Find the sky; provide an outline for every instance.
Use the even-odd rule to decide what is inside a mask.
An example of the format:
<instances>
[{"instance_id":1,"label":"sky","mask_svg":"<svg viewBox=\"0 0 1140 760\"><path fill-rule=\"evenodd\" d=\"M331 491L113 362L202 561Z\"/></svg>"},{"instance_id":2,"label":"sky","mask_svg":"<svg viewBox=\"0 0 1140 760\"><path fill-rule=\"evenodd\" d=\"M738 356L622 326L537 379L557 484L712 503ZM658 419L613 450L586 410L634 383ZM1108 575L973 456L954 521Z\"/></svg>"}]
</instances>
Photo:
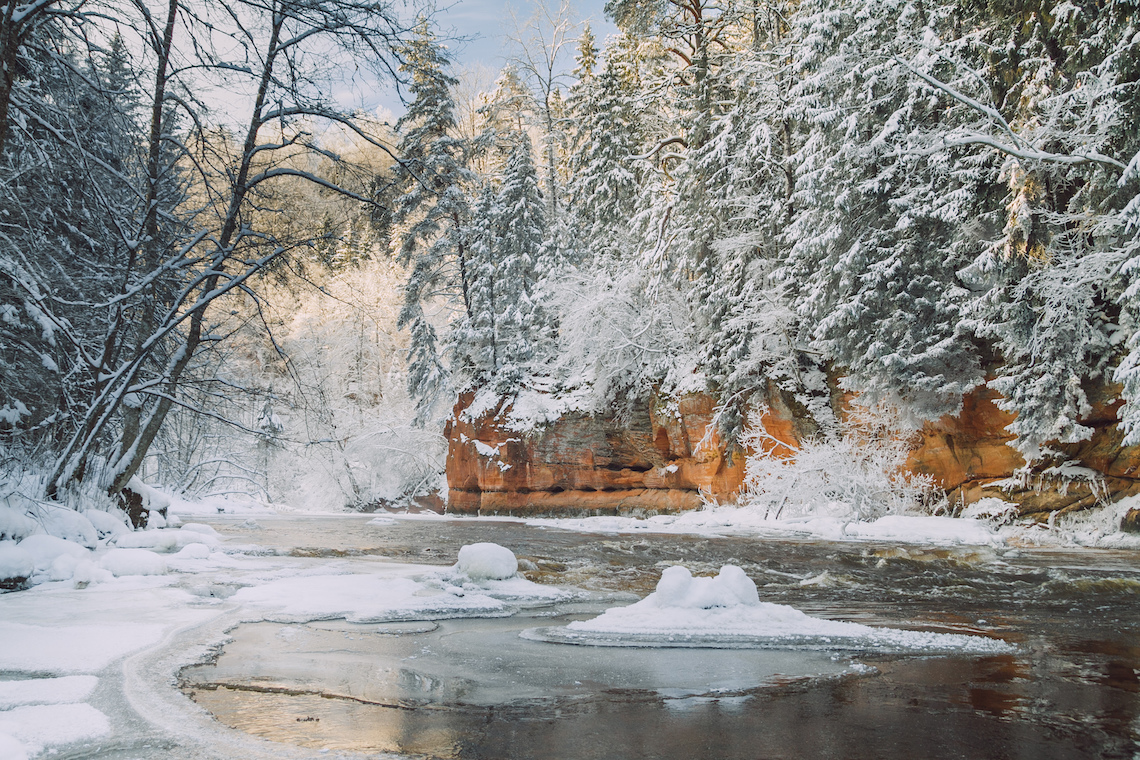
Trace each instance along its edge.
<instances>
[{"instance_id":1,"label":"sky","mask_svg":"<svg viewBox=\"0 0 1140 760\"><path fill-rule=\"evenodd\" d=\"M454 56L458 75L466 67L483 67L493 75L503 67L512 55L512 49L507 37L515 32L511 12L522 24L533 15L536 6L533 0L456 0L448 4L441 2L436 18L443 35L457 38L445 44ZM606 0L576 0L573 4L578 22L589 20L599 46L609 34L616 33L618 29L604 17L603 8ZM404 110L394 89L381 83L376 85L374 90L375 106L383 116L384 108L396 117ZM369 95L366 88L359 91L355 97L364 97L366 106ZM581 27L572 36L577 37ZM570 61L566 69L573 68Z\"/></svg>"}]
</instances>

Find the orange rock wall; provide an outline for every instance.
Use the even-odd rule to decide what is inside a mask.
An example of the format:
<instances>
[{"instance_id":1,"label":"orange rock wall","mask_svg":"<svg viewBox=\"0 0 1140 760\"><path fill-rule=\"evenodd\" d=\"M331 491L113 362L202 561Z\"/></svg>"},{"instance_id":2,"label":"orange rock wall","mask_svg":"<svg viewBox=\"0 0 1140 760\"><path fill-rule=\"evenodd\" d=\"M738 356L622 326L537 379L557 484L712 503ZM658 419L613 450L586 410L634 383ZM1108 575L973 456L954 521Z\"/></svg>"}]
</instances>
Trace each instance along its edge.
<instances>
[{"instance_id":1,"label":"orange rock wall","mask_svg":"<svg viewBox=\"0 0 1140 760\"><path fill-rule=\"evenodd\" d=\"M734 495L743 484L744 462L740 455L729 461L718 436L711 430L716 400L703 393L668 401L655 399L633 410L623 422L609 416L569 414L537 431L514 431L506 421L510 409L501 407L472 420L465 412L473 399L469 393L461 398L445 431L449 441L447 472L450 511L489 514L642 514L680 511L699 507L703 495L721 499Z\"/></svg>"},{"instance_id":2,"label":"orange rock wall","mask_svg":"<svg viewBox=\"0 0 1140 760\"><path fill-rule=\"evenodd\" d=\"M1039 474L1014 475L1025 466L1025 459L1007 443L1014 439L1005 429L1015 419L1014 415L1000 410L995 403L1000 397L990 389L980 388L965 396L961 414L924 425L909 458L907 467L913 472L931 475L936 483L948 492L952 502L969 504L986 497L995 497L1018 503L1022 514L1040 514L1081 509L1106 499L1113 500L1140 492L1140 447L1122 445L1124 434L1119 428L1117 417L1119 387L1104 387L1089 394L1094 411L1082 423L1095 429L1090 439L1076 444L1050 443L1049 448L1062 453L1062 460L1076 463L1099 474L1099 482L1071 481Z\"/></svg>"},{"instance_id":3,"label":"orange rock wall","mask_svg":"<svg viewBox=\"0 0 1140 760\"><path fill-rule=\"evenodd\" d=\"M674 400L652 399L620 420L610 416L570 414L538 430L523 433L509 428L507 408L499 408L472 420L465 414L473 395L462 396L445 431L449 441L447 468L449 510L468 513L532 515L583 514L645 514L675 512L699 507L703 499L733 500L744 482L744 456L729 457L712 427L716 402L709 394L693 394ZM1105 499L1140 493L1140 446L1124 447L1116 417L1118 388L1105 388L1092 395L1094 411L1084 423L1096 430L1089 442L1050 446L1069 459L1102 475L1100 483L1068 482L1030 475L1015 483L1012 477L1026 462L1008 443L1014 438L1005 429L1015 418L996 407L997 393L983 387L966 396L960 413L925 425L916 435L906 468L915 473L928 475L958 503L970 503L991 495L1020 504L1023 515L1080 509ZM748 456L788 455L812 430L773 390L762 420L769 437Z\"/></svg>"}]
</instances>

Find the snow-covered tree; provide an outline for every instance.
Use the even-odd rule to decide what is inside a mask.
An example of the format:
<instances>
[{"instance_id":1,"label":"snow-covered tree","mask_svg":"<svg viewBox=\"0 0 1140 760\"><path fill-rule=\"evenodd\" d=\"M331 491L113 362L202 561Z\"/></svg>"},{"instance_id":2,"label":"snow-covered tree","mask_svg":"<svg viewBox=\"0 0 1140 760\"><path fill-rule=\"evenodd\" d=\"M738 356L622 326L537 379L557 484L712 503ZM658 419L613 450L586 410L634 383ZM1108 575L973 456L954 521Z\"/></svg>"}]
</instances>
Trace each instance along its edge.
<instances>
[{"instance_id":1,"label":"snow-covered tree","mask_svg":"<svg viewBox=\"0 0 1140 760\"><path fill-rule=\"evenodd\" d=\"M435 327L427 322L423 304L435 300L458 301L466 318L471 318L471 284L466 236L470 217L468 194L476 176L467 167L469 147L463 139L455 136L456 120L451 88L458 82L447 71L449 60L425 22L420 25L416 39L406 47L404 70L410 74L413 100L396 126L401 135L394 181L401 192L396 204L393 223L399 230L399 260L411 269L399 326L410 326L412 363L408 378L413 396L420 399L426 415L446 385Z\"/></svg>"}]
</instances>

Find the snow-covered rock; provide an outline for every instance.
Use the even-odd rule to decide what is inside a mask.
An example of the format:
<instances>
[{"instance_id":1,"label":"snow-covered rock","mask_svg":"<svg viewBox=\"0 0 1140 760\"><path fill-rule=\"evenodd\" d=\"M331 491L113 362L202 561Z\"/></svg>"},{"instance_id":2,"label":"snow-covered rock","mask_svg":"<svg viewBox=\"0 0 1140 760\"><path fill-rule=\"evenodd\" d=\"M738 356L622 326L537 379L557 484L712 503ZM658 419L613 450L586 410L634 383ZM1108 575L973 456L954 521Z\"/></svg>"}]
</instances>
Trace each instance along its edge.
<instances>
[{"instance_id":1,"label":"snow-covered rock","mask_svg":"<svg viewBox=\"0 0 1140 760\"><path fill-rule=\"evenodd\" d=\"M142 499L142 508L149 512L160 512L169 508L171 504L171 497L144 482L135 475L127 483L126 489L138 494Z\"/></svg>"},{"instance_id":2,"label":"snow-covered rock","mask_svg":"<svg viewBox=\"0 0 1140 760\"><path fill-rule=\"evenodd\" d=\"M474 580L503 580L517 575L518 565L516 557L509 549L495 543L477 543L463 546L458 553L457 571Z\"/></svg>"},{"instance_id":3,"label":"snow-covered rock","mask_svg":"<svg viewBox=\"0 0 1140 760\"><path fill-rule=\"evenodd\" d=\"M218 537L218 532L210 526L202 523L189 522L182 525L180 529L184 531L192 532L214 537Z\"/></svg>"},{"instance_id":4,"label":"snow-covered rock","mask_svg":"<svg viewBox=\"0 0 1140 760\"><path fill-rule=\"evenodd\" d=\"M100 562L101 566L117 577L128 576L161 575L167 572L166 562L161 556L152 551L138 548L116 548L108 551L102 558Z\"/></svg>"},{"instance_id":5,"label":"snow-covered rock","mask_svg":"<svg viewBox=\"0 0 1140 760\"><path fill-rule=\"evenodd\" d=\"M0 589L12 589L20 587L30 578L35 569L35 562L32 554L26 550L21 548L13 541L0 541Z\"/></svg>"},{"instance_id":6,"label":"snow-covered rock","mask_svg":"<svg viewBox=\"0 0 1140 760\"><path fill-rule=\"evenodd\" d=\"M131 532L131 528L127 524L127 516L118 509L113 512L91 509L82 513L91 523L98 533L100 539L116 536Z\"/></svg>"},{"instance_id":7,"label":"snow-covered rock","mask_svg":"<svg viewBox=\"0 0 1140 760\"><path fill-rule=\"evenodd\" d=\"M18 541L39 531L39 524L29 517L23 512L12 507L0 506L0 540L9 540Z\"/></svg>"},{"instance_id":8,"label":"snow-covered rock","mask_svg":"<svg viewBox=\"0 0 1140 760\"><path fill-rule=\"evenodd\" d=\"M115 545L121 548L149 549L153 551L165 553L175 552L190 544L195 543L205 544L212 547L221 544L218 539L208 534L187 529L184 525L178 530L168 529L137 531L119 536L115 539Z\"/></svg>"},{"instance_id":9,"label":"snow-covered rock","mask_svg":"<svg viewBox=\"0 0 1140 760\"><path fill-rule=\"evenodd\" d=\"M675 607L691 609L705 609L760 604L756 585L738 566L725 565L716 577L693 577L688 569L680 566L668 567L663 573L654 593L644 601L658 607Z\"/></svg>"},{"instance_id":10,"label":"snow-covered rock","mask_svg":"<svg viewBox=\"0 0 1140 760\"><path fill-rule=\"evenodd\" d=\"M18 547L31 555L37 571L49 569L58 556L69 555L76 558L90 557L91 553L87 548L77 543L50 535L42 534L37 534L28 537L19 542Z\"/></svg>"},{"instance_id":11,"label":"snow-covered rock","mask_svg":"<svg viewBox=\"0 0 1140 760\"><path fill-rule=\"evenodd\" d=\"M180 550L172 556L172 559L208 559L211 554L211 549L203 543L191 543L186 545Z\"/></svg>"},{"instance_id":12,"label":"snow-covered rock","mask_svg":"<svg viewBox=\"0 0 1140 760\"><path fill-rule=\"evenodd\" d=\"M45 532L51 535L68 540L89 548L93 549L98 545L99 535L97 530L88 518L76 511L65 507L46 506L41 508L38 518Z\"/></svg>"}]
</instances>

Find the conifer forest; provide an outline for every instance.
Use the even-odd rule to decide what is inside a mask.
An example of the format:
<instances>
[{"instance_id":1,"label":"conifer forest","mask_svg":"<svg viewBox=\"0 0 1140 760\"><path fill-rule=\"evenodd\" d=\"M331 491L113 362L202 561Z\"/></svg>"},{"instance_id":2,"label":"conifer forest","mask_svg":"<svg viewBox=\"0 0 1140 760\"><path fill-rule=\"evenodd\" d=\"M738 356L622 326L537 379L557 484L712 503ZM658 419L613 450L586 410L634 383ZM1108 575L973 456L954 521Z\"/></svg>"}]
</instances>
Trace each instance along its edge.
<instances>
[{"instance_id":1,"label":"conifer forest","mask_svg":"<svg viewBox=\"0 0 1140 760\"><path fill-rule=\"evenodd\" d=\"M428 13L372 0L145 2L13 0L4 9L0 88L0 432L8 457L35 468L43 498L89 484L116 494L136 475L188 493L269 493L277 482L303 493L340 493L346 505L395 500L439 488L442 423L464 391L540 392L551 414L622 412L645 398L706 391L716 399L716 430L731 450L746 445L750 412L775 392L823 439L843 434L835 399L841 393L910 429L960 411L966 394L987 387L1010 418L1011 445L1030 463L1056 463L1055 445L1087 440L1094 388L1111 394L1125 446L1140 442L1140 28L1135 1L940 4L862 0L776 4L725 0L610 0L605 12L620 31L601 41L565 7L545 7L521 28L504 69L479 85L450 60L456 44ZM405 109L391 120L338 102L332 92L352 77L397 88Z\"/></svg>"}]
</instances>

